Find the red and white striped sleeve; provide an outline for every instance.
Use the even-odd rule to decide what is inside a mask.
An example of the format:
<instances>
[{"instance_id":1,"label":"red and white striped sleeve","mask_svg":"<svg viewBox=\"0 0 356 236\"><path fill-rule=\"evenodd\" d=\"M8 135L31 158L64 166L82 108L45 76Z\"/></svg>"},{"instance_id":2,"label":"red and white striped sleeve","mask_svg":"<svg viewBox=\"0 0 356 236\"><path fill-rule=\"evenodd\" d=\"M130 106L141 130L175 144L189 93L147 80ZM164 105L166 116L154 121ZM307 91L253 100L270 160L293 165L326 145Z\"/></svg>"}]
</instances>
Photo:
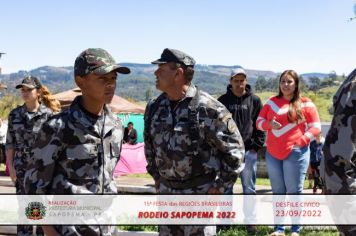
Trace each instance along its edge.
<instances>
[{"instance_id":1,"label":"red and white striped sleeve","mask_svg":"<svg viewBox=\"0 0 356 236\"><path fill-rule=\"evenodd\" d=\"M267 114L269 113L270 109L270 105L268 105L268 101L262 108L260 112L256 121L256 128L259 130L266 131L271 129L271 127L268 120L267 119Z\"/></svg>"},{"instance_id":2,"label":"red and white striped sleeve","mask_svg":"<svg viewBox=\"0 0 356 236\"><path fill-rule=\"evenodd\" d=\"M303 136L299 139L297 144L300 146L304 146L308 144L312 140L321 132L321 124L317 109L314 103L309 99L305 99L305 100L302 104L302 108L306 121L306 130Z\"/></svg>"}]
</instances>

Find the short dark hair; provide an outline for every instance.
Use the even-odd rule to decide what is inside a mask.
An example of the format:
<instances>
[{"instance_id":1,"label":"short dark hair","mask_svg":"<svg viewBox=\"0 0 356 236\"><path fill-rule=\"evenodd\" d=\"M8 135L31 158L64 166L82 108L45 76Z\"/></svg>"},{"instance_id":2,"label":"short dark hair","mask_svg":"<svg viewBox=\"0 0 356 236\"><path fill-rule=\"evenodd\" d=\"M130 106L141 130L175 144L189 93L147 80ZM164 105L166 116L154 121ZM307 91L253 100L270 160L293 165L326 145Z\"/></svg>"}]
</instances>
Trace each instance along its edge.
<instances>
[{"instance_id":1,"label":"short dark hair","mask_svg":"<svg viewBox=\"0 0 356 236\"><path fill-rule=\"evenodd\" d=\"M133 122L129 121L131 122L128 122L128 126L129 125L131 124L133 127Z\"/></svg>"},{"instance_id":2,"label":"short dark hair","mask_svg":"<svg viewBox=\"0 0 356 236\"><path fill-rule=\"evenodd\" d=\"M172 62L170 63L169 63L172 70L180 68L184 69L183 70L184 76L186 80L187 84L190 84L193 78L194 74L194 67L190 66L187 66L181 63L178 63Z\"/></svg>"}]
</instances>

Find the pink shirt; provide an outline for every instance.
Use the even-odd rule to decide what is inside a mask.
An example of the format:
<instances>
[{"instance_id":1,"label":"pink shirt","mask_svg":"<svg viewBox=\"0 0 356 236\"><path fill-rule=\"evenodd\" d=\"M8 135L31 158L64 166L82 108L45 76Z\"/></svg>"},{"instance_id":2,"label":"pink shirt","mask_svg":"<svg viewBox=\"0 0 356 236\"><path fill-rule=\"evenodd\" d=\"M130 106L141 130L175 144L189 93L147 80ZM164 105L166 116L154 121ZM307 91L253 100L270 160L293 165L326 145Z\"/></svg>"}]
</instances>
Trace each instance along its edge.
<instances>
[{"instance_id":1,"label":"pink shirt","mask_svg":"<svg viewBox=\"0 0 356 236\"><path fill-rule=\"evenodd\" d=\"M267 131L267 139L266 143L268 152L274 157L280 160L286 159L292 150L293 146L296 145L302 147L308 145L310 141L320 133L321 129L321 124L317 110L313 102L309 98L301 97L301 104L302 112L305 118L305 121L298 124L289 122L288 120L289 100L275 96L269 99L263 107L256 122L256 127L260 130ZM273 119L273 118L283 126L279 129L271 129L269 122Z\"/></svg>"}]
</instances>

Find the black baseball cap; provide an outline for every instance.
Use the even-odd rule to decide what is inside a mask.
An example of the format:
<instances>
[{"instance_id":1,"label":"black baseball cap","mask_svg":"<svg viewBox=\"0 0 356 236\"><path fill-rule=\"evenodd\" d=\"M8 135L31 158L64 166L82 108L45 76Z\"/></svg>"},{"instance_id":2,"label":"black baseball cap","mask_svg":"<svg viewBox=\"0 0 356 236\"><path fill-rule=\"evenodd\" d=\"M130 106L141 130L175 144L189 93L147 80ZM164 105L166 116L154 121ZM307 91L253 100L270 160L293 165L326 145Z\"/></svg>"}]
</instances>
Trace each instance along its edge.
<instances>
[{"instance_id":1,"label":"black baseball cap","mask_svg":"<svg viewBox=\"0 0 356 236\"><path fill-rule=\"evenodd\" d=\"M26 77L22 80L21 84L18 85L14 88L18 89L24 87L31 88L31 89L35 88L38 89L42 87L42 85L37 77L32 76L28 76Z\"/></svg>"},{"instance_id":2,"label":"black baseball cap","mask_svg":"<svg viewBox=\"0 0 356 236\"><path fill-rule=\"evenodd\" d=\"M171 62L174 62L184 64L185 66L189 66L194 67L195 63L195 60L189 55L179 50L175 49L166 48L162 53L160 58L150 63L155 64L163 64Z\"/></svg>"}]
</instances>

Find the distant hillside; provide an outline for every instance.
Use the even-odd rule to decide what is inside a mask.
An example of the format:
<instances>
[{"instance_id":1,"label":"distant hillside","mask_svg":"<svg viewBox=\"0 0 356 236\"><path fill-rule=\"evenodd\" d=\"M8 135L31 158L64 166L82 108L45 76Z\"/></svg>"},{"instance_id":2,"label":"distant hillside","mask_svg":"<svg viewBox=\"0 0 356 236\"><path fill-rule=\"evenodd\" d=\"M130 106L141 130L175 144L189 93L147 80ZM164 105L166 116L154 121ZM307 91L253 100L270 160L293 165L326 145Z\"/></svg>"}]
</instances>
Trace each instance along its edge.
<instances>
[{"instance_id":1,"label":"distant hillside","mask_svg":"<svg viewBox=\"0 0 356 236\"><path fill-rule=\"evenodd\" d=\"M320 79L324 79L330 77L330 74L324 73L305 73L300 75L305 79L308 79L314 77L316 77Z\"/></svg>"},{"instance_id":2,"label":"distant hillside","mask_svg":"<svg viewBox=\"0 0 356 236\"><path fill-rule=\"evenodd\" d=\"M156 95L159 93L155 87L155 79L154 72L158 66L150 64L124 63L121 63L121 65L129 67L131 69L132 73L128 75L120 75L118 81L116 94L120 96L138 101L143 101ZM28 72L24 71L20 71L16 73L6 74L0 76L0 81L8 86L8 92L14 92L16 84L20 83L23 77L29 74L39 77L43 83L54 93L56 93L76 87L73 77L73 67L60 67L44 66L32 70ZM240 67L239 65L230 66L218 65L201 65L197 64L195 68L195 72L194 83L202 89L212 94L221 94L226 91L226 87L229 81L230 72L232 69ZM258 77L263 77L267 79L272 78L276 78L279 74L275 72L258 70L246 69L249 84L254 85ZM328 74L317 73L320 75L326 75Z\"/></svg>"}]
</instances>

